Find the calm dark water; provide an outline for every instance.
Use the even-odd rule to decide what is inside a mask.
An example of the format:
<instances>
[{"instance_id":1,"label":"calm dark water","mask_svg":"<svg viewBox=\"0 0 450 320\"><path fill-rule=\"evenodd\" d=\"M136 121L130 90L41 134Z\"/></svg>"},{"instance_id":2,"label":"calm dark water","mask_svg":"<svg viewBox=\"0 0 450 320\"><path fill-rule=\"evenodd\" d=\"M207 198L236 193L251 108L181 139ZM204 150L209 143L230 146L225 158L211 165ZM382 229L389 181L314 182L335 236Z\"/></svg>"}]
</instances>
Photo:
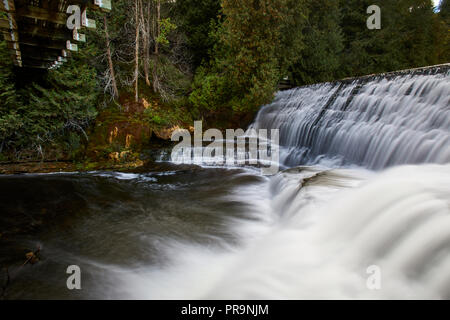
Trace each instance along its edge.
<instances>
[{"instance_id":1,"label":"calm dark water","mask_svg":"<svg viewBox=\"0 0 450 320\"><path fill-rule=\"evenodd\" d=\"M5 299L41 299L104 298L127 297L119 293L108 273L117 270L143 267L163 267L168 261L165 248L171 241L213 247L238 244L238 238L229 223L235 218L252 219L245 216L247 204L226 197L234 187L262 182L262 178L238 169L222 169L162 164L140 173L112 173L104 172L61 174L0 176L0 264L10 270L11 282L6 291ZM82 271L82 290L69 291L66 286L67 275L66 270L69 265L79 265ZM25 253L41 248L41 260L38 264L19 267L25 260ZM2 281L5 274L2 270Z\"/></svg>"}]
</instances>

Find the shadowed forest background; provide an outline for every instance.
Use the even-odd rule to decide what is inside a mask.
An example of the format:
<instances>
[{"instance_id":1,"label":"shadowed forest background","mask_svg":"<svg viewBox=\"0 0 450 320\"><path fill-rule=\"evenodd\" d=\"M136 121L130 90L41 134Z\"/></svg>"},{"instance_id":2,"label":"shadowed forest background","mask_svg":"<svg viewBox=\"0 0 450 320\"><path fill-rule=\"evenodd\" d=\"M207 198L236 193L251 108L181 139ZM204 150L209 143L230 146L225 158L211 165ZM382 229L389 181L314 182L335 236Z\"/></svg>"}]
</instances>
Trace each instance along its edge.
<instances>
[{"instance_id":1,"label":"shadowed forest background","mask_svg":"<svg viewBox=\"0 0 450 320\"><path fill-rule=\"evenodd\" d=\"M99 161L136 161L140 151L153 141L168 140L174 128L192 126L194 120L204 120L205 127L245 127L253 118L259 107L272 101L281 81L298 86L364 75L450 62L450 13L448 0L443 0L439 8L434 8L431 0L384 0L380 2L357 0L334 1L330 0L181 0L176 1L152 0L115 0L110 13L90 12L91 17L97 21L97 30L84 30L88 40L63 66L55 70L20 69L13 66L3 38L0 43L0 161L50 160ZM366 27L367 9L372 3L381 6L382 30L370 30Z\"/></svg>"}]
</instances>

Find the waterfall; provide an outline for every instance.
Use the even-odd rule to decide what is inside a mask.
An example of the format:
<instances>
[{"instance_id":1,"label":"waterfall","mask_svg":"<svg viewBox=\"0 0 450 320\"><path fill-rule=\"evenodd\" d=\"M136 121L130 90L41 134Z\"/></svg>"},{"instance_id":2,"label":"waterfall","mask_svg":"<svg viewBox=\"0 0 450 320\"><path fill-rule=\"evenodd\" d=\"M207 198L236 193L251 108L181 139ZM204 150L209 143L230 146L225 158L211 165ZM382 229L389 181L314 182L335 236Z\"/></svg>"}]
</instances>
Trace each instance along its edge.
<instances>
[{"instance_id":1,"label":"waterfall","mask_svg":"<svg viewBox=\"0 0 450 320\"><path fill-rule=\"evenodd\" d=\"M133 296L153 298L264 299L309 299L313 298L354 299L417 299L450 299L450 293L450 79L450 65L438 66L308 86L278 93L274 102L261 109L250 129L280 129L281 162L286 169L267 179L266 183L239 189L227 197L234 202L248 203L247 215L255 219L238 221L230 227L244 239L242 247L219 251L172 242L169 250L174 259L167 268L139 271L122 280ZM371 268L380 269L380 288L373 290L368 283Z\"/></svg>"},{"instance_id":2,"label":"waterfall","mask_svg":"<svg viewBox=\"0 0 450 320\"><path fill-rule=\"evenodd\" d=\"M188 245L175 240L167 245L168 256L173 257L171 263L163 268L142 268L119 277L121 292L133 298L168 299L450 299L450 165L426 165L416 166L400 166L381 173L358 169L321 169L314 167L299 167L286 170L270 178L267 184L254 184L241 188L228 197L235 202L244 201L249 204L248 214L253 220L240 220L230 227L240 234L245 241L243 245L225 250L208 246ZM368 269L372 266L380 267L380 290L368 288Z\"/></svg>"},{"instance_id":3,"label":"waterfall","mask_svg":"<svg viewBox=\"0 0 450 320\"><path fill-rule=\"evenodd\" d=\"M43 281L34 274L16 279L11 291L12 296L21 298L170 299L450 299L450 64L422 69L307 86L278 93L274 102L262 108L250 129L280 129L280 153L281 169L276 174L262 175L258 166L205 163L204 157L196 158L197 151L202 151L202 144L179 158L181 165L167 162L162 158L148 169L132 173L94 172L79 174L24 175L0 177L1 212L0 223L7 226L2 230L29 230L49 218L53 227L30 233L31 243L38 243L46 255ZM65 268L75 263L83 269L82 297L65 288ZM33 199L32 206L24 206L23 199Z\"/></svg>"},{"instance_id":4,"label":"waterfall","mask_svg":"<svg viewBox=\"0 0 450 320\"><path fill-rule=\"evenodd\" d=\"M401 299L450 299L450 64L426 68L307 86L278 93L274 102L262 108L247 133L260 129L280 129L280 159L285 168L277 174L267 177L259 183L236 189L222 200L247 204L246 219L237 219L230 227L242 240L240 246L221 249L171 242L166 250L173 259L166 267L138 270L123 278L121 288L134 297L182 299ZM369 280L373 269L379 271L379 288L372 288Z\"/></svg>"},{"instance_id":5,"label":"waterfall","mask_svg":"<svg viewBox=\"0 0 450 320\"><path fill-rule=\"evenodd\" d=\"M439 66L387 74L306 86L278 93L273 103L262 108L251 128L260 129L280 129L281 160L283 164L289 167L301 164L318 164L328 159L339 165L356 165L374 169L381 169L401 164L437 163L442 164L450 162L450 64Z\"/></svg>"}]
</instances>

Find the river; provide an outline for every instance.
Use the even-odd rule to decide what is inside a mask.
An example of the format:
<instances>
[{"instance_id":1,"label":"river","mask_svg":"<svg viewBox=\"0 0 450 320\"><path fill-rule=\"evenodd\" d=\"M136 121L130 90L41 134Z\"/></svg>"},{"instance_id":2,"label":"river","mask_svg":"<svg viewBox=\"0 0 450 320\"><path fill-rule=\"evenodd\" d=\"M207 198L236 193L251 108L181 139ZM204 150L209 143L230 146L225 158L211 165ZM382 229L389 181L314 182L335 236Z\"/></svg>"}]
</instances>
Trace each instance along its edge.
<instances>
[{"instance_id":1,"label":"river","mask_svg":"<svg viewBox=\"0 0 450 320\"><path fill-rule=\"evenodd\" d=\"M309 86L278 93L273 103L263 107L249 129L280 129L280 172L270 176L263 176L256 166L210 166L197 163L174 164L164 158L134 173L105 172L5 175L0 177L0 264L15 266L10 268L11 281L6 290L6 299L383 299L450 299L450 79L448 65L431 69ZM82 290L68 290L66 268L75 264L81 268ZM39 263L21 267L17 258L40 247ZM379 272L379 288L371 288L368 283L374 266Z\"/></svg>"}]
</instances>

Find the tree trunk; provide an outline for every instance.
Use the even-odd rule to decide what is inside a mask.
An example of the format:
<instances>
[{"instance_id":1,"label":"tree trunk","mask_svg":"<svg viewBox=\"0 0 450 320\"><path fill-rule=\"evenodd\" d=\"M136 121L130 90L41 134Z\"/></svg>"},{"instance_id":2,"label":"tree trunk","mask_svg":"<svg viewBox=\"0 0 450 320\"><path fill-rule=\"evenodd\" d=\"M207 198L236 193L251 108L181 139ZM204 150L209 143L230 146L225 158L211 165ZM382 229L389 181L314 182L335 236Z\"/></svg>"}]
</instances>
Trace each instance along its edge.
<instances>
[{"instance_id":1,"label":"tree trunk","mask_svg":"<svg viewBox=\"0 0 450 320\"><path fill-rule=\"evenodd\" d=\"M119 97L119 94L117 85L115 75L112 58L111 53L110 42L108 30L106 14L104 17L105 35L106 39L107 55L109 67L109 70L111 78L113 90L113 96L115 99Z\"/></svg>"},{"instance_id":2,"label":"tree trunk","mask_svg":"<svg viewBox=\"0 0 450 320\"><path fill-rule=\"evenodd\" d=\"M161 4L160 0L157 0L157 8L156 27L156 33L155 38L158 39L160 35L160 28L161 8ZM155 41L155 54L158 55L159 53L159 45L158 41Z\"/></svg>"},{"instance_id":3,"label":"tree trunk","mask_svg":"<svg viewBox=\"0 0 450 320\"><path fill-rule=\"evenodd\" d=\"M151 17L151 3L147 3L147 19L145 19L143 13L143 9L142 12L142 21L144 24L145 31L144 36L144 67L145 79L147 86L151 86L150 79L149 80L150 58L150 51L151 23L150 25Z\"/></svg>"},{"instance_id":4,"label":"tree trunk","mask_svg":"<svg viewBox=\"0 0 450 320\"><path fill-rule=\"evenodd\" d=\"M154 59L153 74L153 89L156 94L159 90L158 69L157 69L159 57L159 46L158 39L160 35L160 27L161 5L161 1L157 0L156 15L156 22L155 43Z\"/></svg>"},{"instance_id":5,"label":"tree trunk","mask_svg":"<svg viewBox=\"0 0 450 320\"><path fill-rule=\"evenodd\" d=\"M139 44L140 38L139 40L140 30L139 8L139 4L140 0L135 0L135 20L136 26L135 47L135 70L134 74L135 86L135 101L138 102L139 100L138 82L139 74Z\"/></svg>"}]
</instances>

